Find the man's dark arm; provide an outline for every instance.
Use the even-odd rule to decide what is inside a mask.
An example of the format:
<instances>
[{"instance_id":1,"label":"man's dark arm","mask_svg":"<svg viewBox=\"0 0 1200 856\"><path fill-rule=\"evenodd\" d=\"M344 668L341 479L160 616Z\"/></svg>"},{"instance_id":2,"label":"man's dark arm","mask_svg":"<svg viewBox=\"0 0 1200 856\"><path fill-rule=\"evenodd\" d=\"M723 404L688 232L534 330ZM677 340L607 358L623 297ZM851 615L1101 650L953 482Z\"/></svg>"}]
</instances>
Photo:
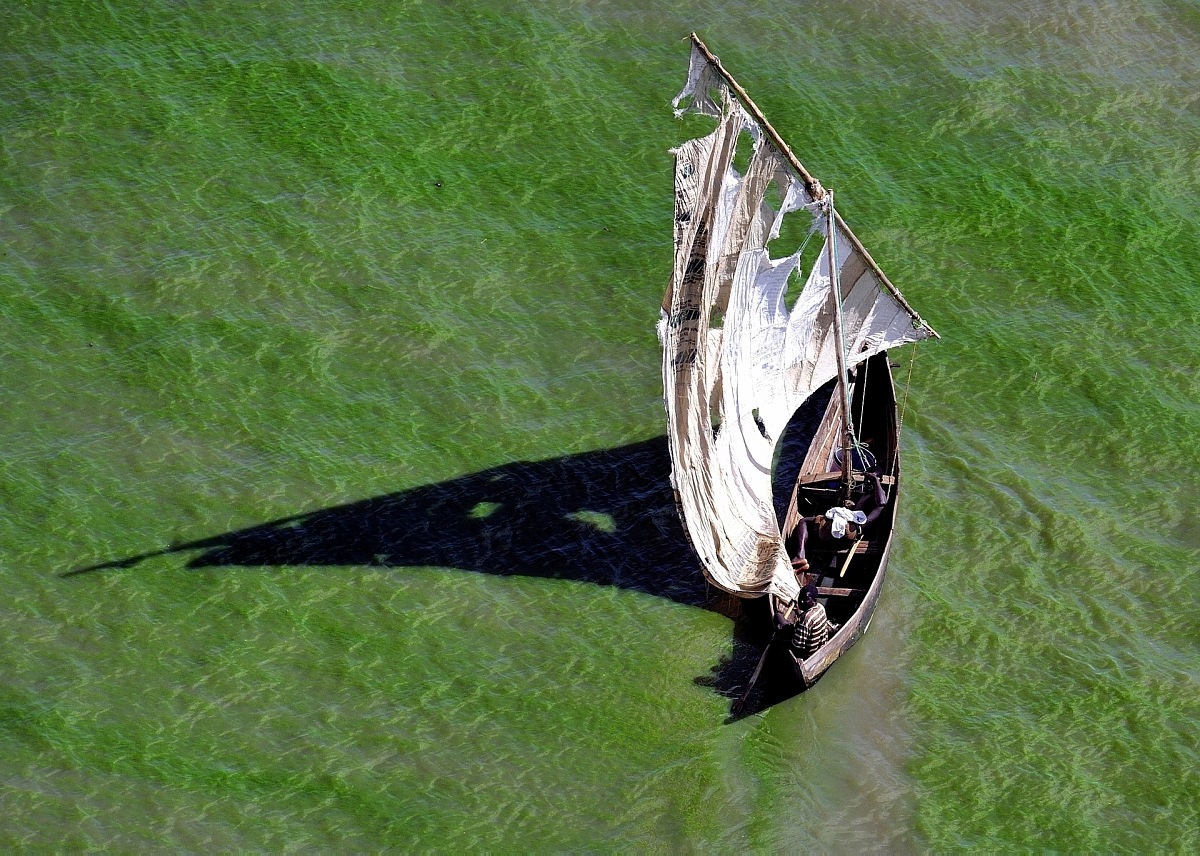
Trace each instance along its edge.
<instances>
[{"instance_id":1,"label":"man's dark arm","mask_svg":"<svg viewBox=\"0 0 1200 856\"><path fill-rule=\"evenodd\" d=\"M799 523L797 535L798 539L797 558L806 558L806 543L808 535L808 523L807 518L801 518Z\"/></svg>"},{"instance_id":2,"label":"man's dark arm","mask_svg":"<svg viewBox=\"0 0 1200 856\"><path fill-rule=\"evenodd\" d=\"M866 478L874 483L874 493L864 496L859 502L859 509L861 510L869 500L874 500L874 507L868 512L866 512L866 520L864 526L870 524L880 516L885 506L887 498L880 480L877 474L873 473L867 473Z\"/></svg>"}]
</instances>

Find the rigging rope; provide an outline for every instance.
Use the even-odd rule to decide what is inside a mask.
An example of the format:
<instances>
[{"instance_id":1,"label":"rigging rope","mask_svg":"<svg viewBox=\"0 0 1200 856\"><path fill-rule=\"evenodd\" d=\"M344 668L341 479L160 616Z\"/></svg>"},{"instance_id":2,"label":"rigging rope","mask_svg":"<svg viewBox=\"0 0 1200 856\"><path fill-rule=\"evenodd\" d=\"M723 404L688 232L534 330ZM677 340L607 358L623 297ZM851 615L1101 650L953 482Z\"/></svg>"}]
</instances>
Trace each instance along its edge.
<instances>
[{"instance_id":1,"label":"rigging rope","mask_svg":"<svg viewBox=\"0 0 1200 856\"><path fill-rule=\"evenodd\" d=\"M904 397L901 405L897 428L897 439L900 439L906 408L908 395L911 384L911 378L916 355L918 342L914 342L910 358L910 363L907 377L905 387Z\"/></svg>"}]
</instances>

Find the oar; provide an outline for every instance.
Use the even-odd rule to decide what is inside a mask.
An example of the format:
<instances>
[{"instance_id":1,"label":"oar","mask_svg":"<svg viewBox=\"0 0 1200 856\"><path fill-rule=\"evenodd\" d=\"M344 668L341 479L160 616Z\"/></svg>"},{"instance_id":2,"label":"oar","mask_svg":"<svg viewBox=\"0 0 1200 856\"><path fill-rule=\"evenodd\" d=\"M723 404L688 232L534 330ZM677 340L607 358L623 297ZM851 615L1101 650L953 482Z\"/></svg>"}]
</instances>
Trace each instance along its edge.
<instances>
[{"instance_id":1,"label":"oar","mask_svg":"<svg viewBox=\"0 0 1200 856\"><path fill-rule=\"evenodd\" d=\"M850 562L856 552L858 546L862 539L861 535L859 538L854 541L844 562L839 573L839 578L843 577Z\"/></svg>"},{"instance_id":2,"label":"oar","mask_svg":"<svg viewBox=\"0 0 1200 856\"><path fill-rule=\"evenodd\" d=\"M780 635L780 629L776 629L771 638L766 645L746 688L733 706L732 711L735 715L739 714L757 681L771 648ZM784 616L785 622L790 616L795 605L793 601L788 607Z\"/></svg>"},{"instance_id":3,"label":"oar","mask_svg":"<svg viewBox=\"0 0 1200 856\"><path fill-rule=\"evenodd\" d=\"M733 706L732 711L735 715L740 714L743 706L755 684L765 663L766 658L779 635L779 631L776 631L766 645L747 686L743 693L737 700Z\"/></svg>"}]
</instances>

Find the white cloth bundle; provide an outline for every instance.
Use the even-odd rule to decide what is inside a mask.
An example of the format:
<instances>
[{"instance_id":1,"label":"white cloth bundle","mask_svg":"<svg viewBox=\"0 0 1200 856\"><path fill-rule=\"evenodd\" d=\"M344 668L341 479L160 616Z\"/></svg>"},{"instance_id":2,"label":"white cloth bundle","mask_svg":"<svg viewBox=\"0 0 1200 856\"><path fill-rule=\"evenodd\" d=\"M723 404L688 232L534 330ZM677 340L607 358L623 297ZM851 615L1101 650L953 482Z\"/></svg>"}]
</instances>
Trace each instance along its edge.
<instances>
[{"instance_id":1,"label":"white cloth bundle","mask_svg":"<svg viewBox=\"0 0 1200 856\"><path fill-rule=\"evenodd\" d=\"M866 514L860 510L852 510L839 507L828 509L825 515L831 522L831 531L834 538L844 538L847 523L853 523L861 527L866 521Z\"/></svg>"}]
</instances>

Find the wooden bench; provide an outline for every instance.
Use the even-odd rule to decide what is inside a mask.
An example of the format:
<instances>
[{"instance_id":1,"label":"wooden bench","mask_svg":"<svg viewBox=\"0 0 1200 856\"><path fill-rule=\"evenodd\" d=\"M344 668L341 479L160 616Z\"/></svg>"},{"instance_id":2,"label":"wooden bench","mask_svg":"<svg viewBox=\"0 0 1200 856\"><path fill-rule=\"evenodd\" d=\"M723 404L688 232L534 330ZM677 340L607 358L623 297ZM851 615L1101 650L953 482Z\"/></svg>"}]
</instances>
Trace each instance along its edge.
<instances>
[{"instance_id":1,"label":"wooden bench","mask_svg":"<svg viewBox=\"0 0 1200 856\"><path fill-rule=\"evenodd\" d=\"M813 550L810 562L810 573L821 573L822 568L832 576L842 577L848 565L851 547L847 546L841 549L827 552L817 549ZM853 545L854 556L872 555L879 555L882 551L882 546L866 539L857 541Z\"/></svg>"},{"instance_id":2,"label":"wooden bench","mask_svg":"<svg viewBox=\"0 0 1200 856\"><path fill-rule=\"evenodd\" d=\"M861 589L827 586L817 586L818 595L825 596L846 597L856 595L865 595L867 589Z\"/></svg>"},{"instance_id":3,"label":"wooden bench","mask_svg":"<svg viewBox=\"0 0 1200 856\"><path fill-rule=\"evenodd\" d=\"M813 558L810 563L814 569L820 564L828 566L835 566L840 569L851 549L850 546L831 551L822 550L818 547L812 550ZM878 555L883 547L876 545L873 541L864 539L854 543L853 548L855 555Z\"/></svg>"},{"instance_id":4,"label":"wooden bench","mask_svg":"<svg viewBox=\"0 0 1200 856\"><path fill-rule=\"evenodd\" d=\"M820 473L816 473L800 476L797 480L797 484L802 485L839 480L843 473L839 470ZM883 486L891 486L895 481L894 477L889 475L883 475L878 478ZM854 481L860 483L864 481L864 475L857 472L853 474Z\"/></svg>"}]
</instances>

